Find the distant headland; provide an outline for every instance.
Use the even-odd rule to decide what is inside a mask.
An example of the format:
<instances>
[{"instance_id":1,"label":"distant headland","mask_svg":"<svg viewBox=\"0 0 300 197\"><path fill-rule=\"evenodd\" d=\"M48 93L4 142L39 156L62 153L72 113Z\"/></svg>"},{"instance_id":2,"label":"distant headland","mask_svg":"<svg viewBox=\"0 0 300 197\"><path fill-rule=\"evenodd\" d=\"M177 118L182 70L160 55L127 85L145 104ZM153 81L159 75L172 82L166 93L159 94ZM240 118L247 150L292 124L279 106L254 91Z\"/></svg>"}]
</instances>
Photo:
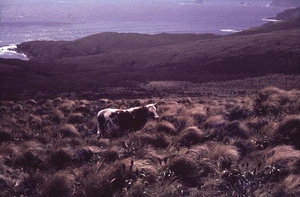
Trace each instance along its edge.
<instances>
[{"instance_id":1,"label":"distant headland","mask_svg":"<svg viewBox=\"0 0 300 197\"><path fill-rule=\"evenodd\" d=\"M300 1L298 0L273 0L270 5L270 6L279 7L300 7Z\"/></svg>"}]
</instances>

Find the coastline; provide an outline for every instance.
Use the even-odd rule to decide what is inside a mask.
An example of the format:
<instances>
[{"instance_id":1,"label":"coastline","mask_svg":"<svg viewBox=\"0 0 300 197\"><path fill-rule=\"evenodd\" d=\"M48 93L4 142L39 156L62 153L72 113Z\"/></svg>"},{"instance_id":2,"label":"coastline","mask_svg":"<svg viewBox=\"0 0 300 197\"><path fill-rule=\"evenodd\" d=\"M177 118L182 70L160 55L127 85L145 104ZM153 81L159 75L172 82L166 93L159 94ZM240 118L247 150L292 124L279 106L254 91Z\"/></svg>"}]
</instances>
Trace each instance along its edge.
<instances>
[{"instance_id":1,"label":"coastline","mask_svg":"<svg viewBox=\"0 0 300 197\"><path fill-rule=\"evenodd\" d=\"M17 59L24 60L26 61L30 59L25 53L19 52L18 53L17 44L11 44L7 46L0 47L0 58L9 59Z\"/></svg>"},{"instance_id":2,"label":"coastline","mask_svg":"<svg viewBox=\"0 0 300 197\"><path fill-rule=\"evenodd\" d=\"M209 16L214 18L209 22L206 15L208 14L205 7L210 5L202 4L198 4L199 6L190 5L186 6L179 5L174 7L180 11L185 12L191 8L192 14L196 14L194 17L199 17L196 13L203 12L204 17L198 18L200 20L184 18L184 22L178 22L176 18L169 21L171 25L167 26L163 24L169 20L158 23L154 21L138 21L140 20L134 21L126 20L121 23L117 23L112 26L114 20L110 21L96 22L94 21L68 23L68 27L66 29L62 26L56 29L48 29L49 25L44 30L41 23L37 22L36 27L41 28L42 32L37 31L27 32L30 35L25 37L23 36L17 38L19 39L14 39L17 43L10 42L9 39L16 36L3 36L2 45L8 46L8 44L14 44L16 45L21 43L39 40L64 41L73 41L91 35L104 32L131 33L136 33L150 35L154 35L162 33L173 34L183 34L187 33L192 34L203 34L212 33L216 35L226 35L242 31L247 29L265 24L267 22L262 19L267 16L273 16L274 12L278 13L280 9L270 9L274 11L265 10L260 7L259 16L256 21L245 18L242 17L241 22L235 23L229 22L234 20L233 18L227 22L223 22L217 14L221 6L211 5L213 12L217 13ZM214 22L218 23L217 27L202 22L207 20L207 23ZM8 28L2 33L10 32L14 32L13 29ZM252 7L250 14L256 13L255 8ZM98 30L91 28L91 24L100 28ZM17 58L20 56L11 54L11 57ZM152 26L146 24L150 22L155 22ZM185 14L179 14L179 17L185 17ZM236 11L236 15L240 14L240 11ZM239 8L244 6L234 5ZM225 14L231 11L227 9ZM167 16L172 17L174 13ZM4 55L0 55L1 59ZM175 27L180 25L180 28ZM4 58L9 58L9 55ZM245 8L241 8L243 11ZM89 29L86 31L83 29ZM23 58L21 54L21 59Z\"/></svg>"}]
</instances>

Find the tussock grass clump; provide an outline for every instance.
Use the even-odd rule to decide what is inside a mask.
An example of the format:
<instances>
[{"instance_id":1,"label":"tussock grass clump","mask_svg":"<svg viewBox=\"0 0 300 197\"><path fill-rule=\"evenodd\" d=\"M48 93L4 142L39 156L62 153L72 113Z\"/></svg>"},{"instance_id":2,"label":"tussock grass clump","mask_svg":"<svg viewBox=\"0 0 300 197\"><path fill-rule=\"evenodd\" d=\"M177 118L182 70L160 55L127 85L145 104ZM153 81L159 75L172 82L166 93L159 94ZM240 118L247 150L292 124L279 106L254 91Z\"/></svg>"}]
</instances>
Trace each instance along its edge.
<instances>
[{"instance_id":1,"label":"tussock grass clump","mask_svg":"<svg viewBox=\"0 0 300 197\"><path fill-rule=\"evenodd\" d=\"M27 151L15 158L13 166L17 168L23 168L24 170L37 169L44 169L45 167L45 163L40 157L40 156L35 153L30 151Z\"/></svg>"},{"instance_id":2,"label":"tussock grass clump","mask_svg":"<svg viewBox=\"0 0 300 197\"><path fill-rule=\"evenodd\" d=\"M3 117L3 114L10 111L10 108L6 106L0 106L1 117L2 115Z\"/></svg>"},{"instance_id":3,"label":"tussock grass clump","mask_svg":"<svg viewBox=\"0 0 300 197\"><path fill-rule=\"evenodd\" d=\"M57 105L58 105L63 102L63 99L60 97L55 97L57 98L53 99L54 104Z\"/></svg>"},{"instance_id":4,"label":"tussock grass clump","mask_svg":"<svg viewBox=\"0 0 300 197\"><path fill-rule=\"evenodd\" d=\"M266 157L266 159L265 161L267 165L275 165L280 166L281 169L282 167L282 171L289 172L298 171L298 166L300 159L300 152L299 150L295 150L292 146L282 145L278 146L277 146L271 149L265 153Z\"/></svg>"},{"instance_id":5,"label":"tussock grass clump","mask_svg":"<svg viewBox=\"0 0 300 197\"><path fill-rule=\"evenodd\" d=\"M214 129L221 128L225 125L226 121L223 116L219 115L215 116L211 116L203 123L203 127L206 128L212 128Z\"/></svg>"},{"instance_id":6,"label":"tussock grass clump","mask_svg":"<svg viewBox=\"0 0 300 197\"><path fill-rule=\"evenodd\" d=\"M278 129L278 133L282 135L287 140L298 149L300 149L300 117L299 115L297 116L288 116L285 118L283 120L280 124Z\"/></svg>"},{"instance_id":7,"label":"tussock grass clump","mask_svg":"<svg viewBox=\"0 0 300 197\"><path fill-rule=\"evenodd\" d=\"M14 105L12 109L15 113L22 112L24 110L22 105L18 104Z\"/></svg>"},{"instance_id":8,"label":"tussock grass clump","mask_svg":"<svg viewBox=\"0 0 300 197\"><path fill-rule=\"evenodd\" d=\"M223 134L225 138L225 136L227 136L231 137L236 138L248 139L250 135L250 132L247 126L243 122L239 121L233 121L225 126Z\"/></svg>"},{"instance_id":9,"label":"tussock grass clump","mask_svg":"<svg viewBox=\"0 0 300 197\"><path fill-rule=\"evenodd\" d=\"M71 163L72 159L72 155L69 150L64 149L61 149L54 151L51 153L50 152L48 162L53 168L57 169L61 169L65 167Z\"/></svg>"},{"instance_id":10,"label":"tussock grass clump","mask_svg":"<svg viewBox=\"0 0 300 197\"><path fill-rule=\"evenodd\" d=\"M182 98L178 100L178 104L179 103L187 105L193 104L193 102L191 98L189 97L185 97L187 98Z\"/></svg>"},{"instance_id":11,"label":"tussock grass clump","mask_svg":"<svg viewBox=\"0 0 300 197\"><path fill-rule=\"evenodd\" d=\"M128 190L131 186L137 179L137 177L135 171L133 171L131 167L126 166L123 162L118 162L108 167L107 167L105 171L101 171L104 173L98 173L94 176L84 185L86 193L86 196L90 197L95 196L112 196L121 192L125 189Z\"/></svg>"},{"instance_id":12,"label":"tussock grass clump","mask_svg":"<svg viewBox=\"0 0 300 197\"><path fill-rule=\"evenodd\" d=\"M66 100L64 100L64 102L58 106L59 111L60 110L65 114L69 113L73 108L76 104L75 103L74 101Z\"/></svg>"},{"instance_id":13,"label":"tussock grass clump","mask_svg":"<svg viewBox=\"0 0 300 197\"><path fill-rule=\"evenodd\" d=\"M201 126L206 119L207 117L207 112L204 106L202 105L197 105L195 106L194 106L190 109L189 110L190 115L193 119L194 120L194 124L197 126Z\"/></svg>"},{"instance_id":14,"label":"tussock grass clump","mask_svg":"<svg viewBox=\"0 0 300 197\"><path fill-rule=\"evenodd\" d=\"M216 144L211 145L209 155L210 159L211 159L216 162L219 168L222 169L228 169L239 160L240 157L238 149L234 146L221 144L218 143Z\"/></svg>"},{"instance_id":15,"label":"tussock grass clump","mask_svg":"<svg viewBox=\"0 0 300 197\"><path fill-rule=\"evenodd\" d=\"M278 115L285 113L299 113L299 109L295 108L295 107L299 101L300 91L296 90L287 91L274 87L267 87L269 88L262 89L258 94L255 102L255 106L256 114L264 116L269 115L277 116Z\"/></svg>"},{"instance_id":16,"label":"tussock grass clump","mask_svg":"<svg viewBox=\"0 0 300 197\"><path fill-rule=\"evenodd\" d=\"M82 104L78 106L77 106L71 111L74 113L89 113L90 111L89 106L88 108L88 104L89 102L87 101L81 101L81 103L83 103L82 102L86 104Z\"/></svg>"},{"instance_id":17,"label":"tussock grass clump","mask_svg":"<svg viewBox=\"0 0 300 197\"><path fill-rule=\"evenodd\" d=\"M62 172L63 173L58 173L54 175L45 182L43 190L42 195L46 197L72 197L75 190L75 180L73 175L71 174L64 173Z\"/></svg>"},{"instance_id":18,"label":"tussock grass clump","mask_svg":"<svg viewBox=\"0 0 300 197\"><path fill-rule=\"evenodd\" d=\"M0 175L0 189L1 187L0 195L3 196L9 196L13 195L13 188L12 190L13 184L14 186L13 180L11 180L5 176L4 175Z\"/></svg>"},{"instance_id":19,"label":"tussock grass clump","mask_svg":"<svg viewBox=\"0 0 300 197\"><path fill-rule=\"evenodd\" d=\"M87 148L82 148L84 149L80 149L75 152L73 157L72 159L74 163L77 163L82 164L84 162L89 162L92 158L94 154L91 150Z\"/></svg>"},{"instance_id":20,"label":"tussock grass clump","mask_svg":"<svg viewBox=\"0 0 300 197\"><path fill-rule=\"evenodd\" d=\"M161 132L172 135L176 135L177 134L177 130L173 124L167 121L162 121L156 124L156 128L154 128L158 131L157 132L161 133Z\"/></svg>"},{"instance_id":21,"label":"tussock grass clump","mask_svg":"<svg viewBox=\"0 0 300 197\"><path fill-rule=\"evenodd\" d=\"M109 163L114 162L119 159L119 151L117 149L113 148L112 148L109 150L104 151L102 155L104 159L104 161Z\"/></svg>"},{"instance_id":22,"label":"tussock grass clump","mask_svg":"<svg viewBox=\"0 0 300 197\"><path fill-rule=\"evenodd\" d=\"M254 113L252 112L251 108L248 107L250 106L234 106L229 112L227 116L228 116L229 121L238 120L244 120L248 118L249 117L253 116Z\"/></svg>"},{"instance_id":23,"label":"tussock grass clump","mask_svg":"<svg viewBox=\"0 0 300 197\"><path fill-rule=\"evenodd\" d=\"M295 174L291 174L284 179L283 183L278 189L277 193L278 195L282 194L288 196L296 196L300 195L300 176ZM281 190L283 191L280 191Z\"/></svg>"},{"instance_id":24,"label":"tussock grass clump","mask_svg":"<svg viewBox=\"0 0 300 197\"><path fill-rule=\"evenodd\" d=\"M190 186L199 186L202 184L200 180L199 174L199 170L196 162L188 157L180 156L181 157L177 157L171 160L168 166L168 169L172 172L174 173L175 177L179 179L183 184Z\"/></svg>"},{"instance_id":25,"label":"tussock grass clump","mask_svg":"<svg viewBox=\"0 0 300 197\"><path fill-rule=\"evenodd\" d=\"M77 130L74 125L70 124L66 124L64 125L58 130L59 134L63 137L79 137L80 135L80 134Z\"/></svg>"},{"instance_id":26,"label":"tussock grass clump","mask_svg":"<svg viewBox=\"0 0 300 197\"><path fill-rule=\"evenodd\" d=\"M61 111L57 109L55 109L51 114L52 121L55 123L59 123L63 121L65 117L62 111Z\"/></svg>"},{"instance_id":27,"label":"tussock grass clump","mask_svg":"<svg viewBox=\"0 0 300 197\"><path fill-rule=\"evenodd\" d=\"M29 126L33 129L41 129L43 122L42 124L42 119L40 117L32 115L30 115L28 119Z\"/></svg>"},{"instance_id":28,"label":"tussock grass clump","mask_svg":"<svg viewBox=\"0 0 300 197\"><path fill-rule=\"evenodd\" d=\"M176 128L177 132L180 132L181 131L185 128L189 126L190 126L191 122L193 121L191 117L179 115L163 115L161 118L162 121L166 121L171 123Z\"/></svg>"},{"instance_id":29,"label":"tussock grass clump","mask_svg":"<svg viewBox=\"0 0 300 197\"><path fill-rule=\"evenodd\" d=\"M2 143L0 146L0 162L8 166L13 166L13 164L14 158L15 158L20 155L21 150L20 147L13 143Z\"/></svg>"},{"instance_id":30,"label":"tussock grass clump","mask_svg":"<svg viewBox=\"0 0 300 197\"><path fill-rule=\"evenodd\" d=\"M157 148L167 148L169 146L170 142L166 136L162 134L148 135L150 134L144 134L140 136L139 137L140 144L146 145L150 145Z\"/></svg>"},{"instance_id":31,"label":"tussock grass clump","mask_svg":"<svg viewBox=\"0 0 300 197\"><path fill-rule=\"evenodd\" d=\"M69 114L68 118L68 122L72 124L76 124L83 123L85 121L85 117L82 113L76 112L78 113L73 113Z\"/></svg>"},{"instance_id":32,"label":"tussock grass clump","mask_svg":"<svg viewBox=\"0 0 300 197\"><path fill-rule=\"evenodd\" d=\"M191 146L196 144L205 142L206 138L205 136L204 138L204 133L199 129L196 127L189 127L179 133L179 134L177 142L177 146L184 146L189 148Z\"/></svg>"}]
</instances>

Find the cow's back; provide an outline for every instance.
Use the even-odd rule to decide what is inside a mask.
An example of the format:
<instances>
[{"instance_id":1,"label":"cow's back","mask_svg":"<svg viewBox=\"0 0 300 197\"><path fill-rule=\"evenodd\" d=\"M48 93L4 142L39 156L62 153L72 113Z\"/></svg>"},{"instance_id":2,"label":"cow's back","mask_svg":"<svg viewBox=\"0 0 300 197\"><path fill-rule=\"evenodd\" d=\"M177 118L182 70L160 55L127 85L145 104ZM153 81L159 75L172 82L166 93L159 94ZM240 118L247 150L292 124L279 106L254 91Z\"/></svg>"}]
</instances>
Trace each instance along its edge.
<instances>
[{"instance_id":1,"label":"cow's back","mask_svg":"<svg viewBox=\"0 0 300 197\"><path fill-rule=\"evenodd\" d=\"M114 137L118 137L122 135L122 133L120 133L120 129L118 115L117 115L120 110L116 109L112 109L108 108L109 109L100 110L97 116L98 128L98 134L103 137L107 138Z\"/></svg>"},{"instance_id":2,"label":"cow's back","mask_svg":"<svg viewBox=\"0 0 300 197\"><path fill-rule=\"evenodd\" d=\"M147 120L147 110L144 108L137 108L131 111L125 110L119 112L119 123L121 132L131 131L135 131L140 129L146 124Z\"/></svg>"}]
</instances>

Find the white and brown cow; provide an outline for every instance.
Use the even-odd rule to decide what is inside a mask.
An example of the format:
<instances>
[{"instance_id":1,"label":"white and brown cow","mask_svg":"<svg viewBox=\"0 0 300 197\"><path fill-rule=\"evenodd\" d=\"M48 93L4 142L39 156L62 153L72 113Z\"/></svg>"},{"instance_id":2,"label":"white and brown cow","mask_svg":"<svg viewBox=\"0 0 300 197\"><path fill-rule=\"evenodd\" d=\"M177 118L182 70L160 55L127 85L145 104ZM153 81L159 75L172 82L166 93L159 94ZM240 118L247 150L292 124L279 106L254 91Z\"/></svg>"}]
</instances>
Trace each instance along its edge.
<instances>
[{"instance_id":1,"label":"white and brown cow","mask_svg":"<svg viewBox=\"0 0 300 197\"><path fill-rule=\"evenodd\" d=\"M99 137L110 138L121 137L125 133L129 131L135 131L140 129L144 127L146 123L149 119L155 119L159 118L156 112L155 104L150 104L140 107L136 107L125 110L119 109L113 109L109 108L99 111L97 116L98 130L97 134L101 135Z\"/></svg>"}]
</instances>

